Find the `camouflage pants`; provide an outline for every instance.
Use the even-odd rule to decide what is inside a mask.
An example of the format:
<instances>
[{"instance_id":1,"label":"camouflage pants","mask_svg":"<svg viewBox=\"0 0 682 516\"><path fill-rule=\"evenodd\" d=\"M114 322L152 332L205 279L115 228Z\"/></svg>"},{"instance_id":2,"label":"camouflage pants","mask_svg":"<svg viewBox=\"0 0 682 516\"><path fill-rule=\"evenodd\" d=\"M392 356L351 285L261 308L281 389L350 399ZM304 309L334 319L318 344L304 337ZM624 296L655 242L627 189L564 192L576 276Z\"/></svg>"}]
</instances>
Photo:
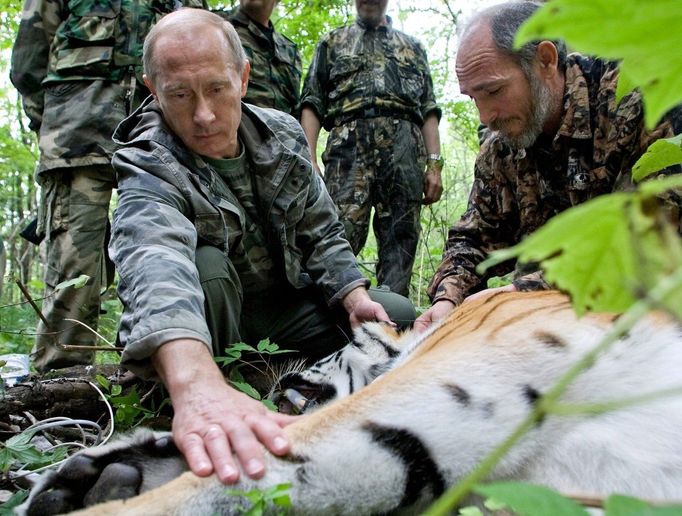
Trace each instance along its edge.
<instances>
[{"instance_id":1,"label":"camouflage pants","mask_svg":"<svg viewBox=\"0 0 682 516\"><path fill-rule=\"evenodd\" d=\"M325 168L325 181L328 190L337 207L337 211L345 229L346 237L357 255L363 247L368 234L371 211L374 207L374 215L372 223L378 246L378 260L376 275L379 284L388 286L394 292L407 296L420 230L420 219L424 182L425 156L423 140L419 127L409 121L380 117L353 121L331 129L323 157Z\"/></svg>"},{"instance_id":2,"label":"camouflage pants","mask_svg":"<svg viewBox=\"0 0 682 516\"><path fill-rule=\"evenodd\" d=\"M48 328L40 321L32 357L36 369L41 371L73 365L94 363L94 352L63 350L62 345L95 345L96 337L91 331L81 325L65 319L76 319L96 330L100 306L100 296L112 279L113 270L106 256L108 213L109 204L114 184L114 171L109 165L93 165L66 169L61 169L42 174L39 178L42 188L39 214L38 233L45 236L44 244L46 253L45 276L45 299L41 308L49 324ZM64 281L77 278L81 275L86 275L90 278L82 289L71 287L55 290L55 286Z\"/></svg>"},{"instance_id":3,"label":"camouflage pants","mask_svg":"<svg viewBox=\"0 0 682 516\"><path fill-rule=\"evenodd\" d=\"M222 355L229 344L243 341L255 346L261 339L268 337L282 348L296 351L295 359L300 357L313 361L328 355L347 344L351 331L347 313L340 307L330 308L315 287L297 289L285 283L265 292L253 293L244 293L241 281L234 266L219 249L211 246L200 246L196 252L196 262L205 299L205 314L212 340L214 354ZM405 328L411 326L417 315L410 300L393 292L375 288L369 290L370 297L383 306L390 318L400 326ZM292 357L286 355L281 358L287 359Z\"/></svg>"}]
</instances>

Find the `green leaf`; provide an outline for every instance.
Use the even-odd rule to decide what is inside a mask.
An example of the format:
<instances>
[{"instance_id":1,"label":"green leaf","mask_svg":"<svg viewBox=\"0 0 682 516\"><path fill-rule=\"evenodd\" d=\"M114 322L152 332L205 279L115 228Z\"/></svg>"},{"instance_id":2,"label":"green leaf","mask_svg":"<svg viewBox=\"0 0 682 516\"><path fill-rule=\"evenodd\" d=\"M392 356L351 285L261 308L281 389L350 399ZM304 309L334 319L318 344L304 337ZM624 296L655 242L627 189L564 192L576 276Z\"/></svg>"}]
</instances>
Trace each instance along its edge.
<instances>
[{"instance_id":1,"label":"green leaf","mask_svg":"<svg viewBox=\"0 0 682 516\"><path fill-rule=\"evenodd\" d=\"M107 390L109 390L111 385L108 379L99 373L95 378L98 384L102 387Z\"/></svg>"},{"instance_id":2,"label":"green leaf","mask_svg":"<svg viewBox=\"0 0 682 516\"><path fill-rule=\"evenodd\" d=\"M12 516L16 514L14 509L22 503L27 497L30 491L26 490L21 490L14 493L10 498L0 505L0 516Z\"/></svg>"},{"instance_id":3,"label":"green leaf","mask_svg":"<svg viewBox=\"0 0 682 516\"><path fill-rule=\"evenodd\" d=\"M529 41L540 39L563 39L572 48L583 53L596 55L606 59L622 60L621 70L625 77L626 84L618 89L619 95L635 87L641 89L644 99L646 125L650 128L669 110L682 101L682 62L679 49L679 28L682 24L682 3L678 0L550 0L520 28L516 41L517 46Z\"/></svg>"},{"instance_id":4,"label":"green leaf","mask_svg":"<svg viewBox=\"0 0 682 516\"><path fill-rule=\"evenodd\" d=\"M55 286L54 290L62 290L67 288L72 287L77 289L85 286L90 277L86 275L81 275L77 278L61 282Z\"/></svg>"},{"instance_id":5,"label":"green leaf","mask_svg":"<svg viewBox=\"0 0 682 516\"><path fill-rule=\"evenodd\" d=\"M656 507L635 498L619 495L612 495L605 501L605 516L679 516L682 512L682 506L668 507Z\"/></svg>"},{"instance_id":6,"label":"green leaf","mask_svg":"<svg viewBox=\"0 0 682 516\"><path fill-rule=\"evenodd\" d=\"M261 400L261 397L257 390L255 389L249 384L245 382L239 382L231 381L231 384L238 390L257 400Z\"/></svg>"},{"instance_id":7,"label":"green leaf","mask_svg":"<svg viewBox=\"0 0 682 516\"><path fill-rule=\"evenodd\" d=\"M630 281L636 276L633 254L622 250L632 248L628 226L623 214L626 207L633 200L628 194L616 193L606 196L602 196L565 211L551 219L542 227L514 247L493 253L478 267L479 271L513 257L522 262L542 262L546 280L560 289L571 293L576 311L581 314L587 310L606 311L623 311L634 302Z\"/></svg>"},{"instance_id":8,"label":"green leaf","mask_svg":"<svg viewBox=\"0 0 682 516\"><path fill-rule=\"evenodd\" d=\"M632 168L632 175L634 180L639 181L652 174L672 165L682 163L682 134L673 137L655 141L639 159Z\"/></svg>"},{"instance_id":9,"label":"green leaf","mask_svg":"<svg viewBox=\"0 0 682 516\"><path fill-rule=\"evenodd\" d=\"M278 408L277 407L271 400L267 399L262 399L261 402L265 405L267 409L274 412L278 412Z\"/></svg>"},{"instance_id":10,"label":"green leaf","mask_svg":"<svg viewBox=\"0 0 682 516\"><path fill-rule=\"evenodd\" d=\"M267 338L262 340L257 344L257 348L258 352L270 351L274 351L278 349L278 346L275 344L271 344L269 338Z\"/></svg>"},{"instance_id":11,"label":"green leaf","mask_svg":"<svg viewBox=\"0 0 682 516\"><path fill-rule=\"evenodd\" d=\"M474 491L484 496L493 498L498 502L504 503L521 516L588 516L587 511L576 503L564 497L547 487L517 482L498 482L475 487Z\"/></svg>"}]
</instances>

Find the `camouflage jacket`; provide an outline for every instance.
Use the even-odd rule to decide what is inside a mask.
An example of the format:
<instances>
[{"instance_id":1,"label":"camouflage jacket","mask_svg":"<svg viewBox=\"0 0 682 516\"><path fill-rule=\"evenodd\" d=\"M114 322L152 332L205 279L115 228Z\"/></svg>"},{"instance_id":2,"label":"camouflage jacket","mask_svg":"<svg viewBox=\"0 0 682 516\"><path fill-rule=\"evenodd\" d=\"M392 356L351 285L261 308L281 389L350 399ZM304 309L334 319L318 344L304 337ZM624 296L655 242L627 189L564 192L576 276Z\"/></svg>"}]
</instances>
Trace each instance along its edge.
<instances>
[{"instance_id":1,"label":"camouflage jacket","mask_svg":"<svg viewBox=\"0 0 682 516\"><path fill-rule=\"evenodd\" d=\"M124 306L119 335L125 347L122 362L140 375L153 375L148 358L163 342L178 338L193 338L212 345L205 320L203 296L194 259L195 249L199 243L209 244L223 250L227 260L232 250L229 218L241 217L233 196L221 195L216 183L222 180L216 171L197 155L189 152L165 125L157 104L150 98L116 129L115 138L122 148L114 154L113 164L118 176L119 200L114 218L110 254L120 275L119 294ZM304 133L294 118L279 111L243 104L239 136L253 172L257 202L267 226L265 233L270 241L269 254L283 257L283 273L290 284L298 289L315 284L331 306L353 289L368 283L357 268L355 259L321 178L313 172Z\"/></svg>"},{"instance_id":2,"label":"camouflage jacket","mask_svg":"<svg viewBox=\"0 0 682 516\"><path fill-rule=\"evenodd\" d=\"M216 12L231 22L237 31L251 66L248 88L244 101L257 106L274 108L298 117L302 70L301 59L296 46L293 42L275 30L271 23L268 30L258 24L238 8L229 13Z\"/></svg>"},{"instance_id":3,"label":"camouflage jacket","mask_svg":"<svg viewBox=\"0 0 682 516\"><path fill-rule=\"evenodd\" d=\"M431 300L448 299L458 304L468 295L485 287L486 278L478 277L474 269L490 251L514 245L561 211L600 195L632 187L631 172L632 166L654 140L682 132L682 113L678 110L671 112L654 131L645 131L641 98L638 92L631 92L618 103L615 98L618 70L615 64L573 54L568 57L565 77L564 112L560 127L554 138L541 135L532 147L515 151L503 143L496 134L487 132L475 164L474 183L469 198L467 211L450 230L442 261L428 289ZM672 193L670 206L674 220L679 220L680 195ZM527 280L535 281L542 277L537 275L519 278L517 287L523 289ZM494 274L509 273L515 265L511 264L496 270Z\"/></svg>"},{"instance_id":4,"label":"camouflage jacket","mask_svg":"<svg viewBox=\"0 0 682 516\"><path fill-rule=\"evenodd\" d=\"M327 130L354 118L370 118L376 116L391 116L409 119L421 126L426 115L434 110L440 118L440 110L436 103L426 53L418 40L393 28L388 17L388 24L374 28L366 26L359 18L354 24L333 30L318 43L304 84L301 105L310 107L314 110Z\"/></svg>"},{"instance_id":5,"label":"camouflage jacket","mask_svg":"<svg viewBox=\"0 0 682 516\"><path fill-rule=\"evenodd\" d=\"M141 80L141 61L143 41L151 26L163 15L182 6L205 7L204 0L114 0L103 2L92 0L75 1L61 0L26 0L12 55L11 80L19 92L32 129L39 132L41 152L39 171L62 167L109 163L113 149L110 138L116 126L148 93ZM89 88L93 81L106 81L105 85L97 84Z\"/></svg>"}]
</instances>

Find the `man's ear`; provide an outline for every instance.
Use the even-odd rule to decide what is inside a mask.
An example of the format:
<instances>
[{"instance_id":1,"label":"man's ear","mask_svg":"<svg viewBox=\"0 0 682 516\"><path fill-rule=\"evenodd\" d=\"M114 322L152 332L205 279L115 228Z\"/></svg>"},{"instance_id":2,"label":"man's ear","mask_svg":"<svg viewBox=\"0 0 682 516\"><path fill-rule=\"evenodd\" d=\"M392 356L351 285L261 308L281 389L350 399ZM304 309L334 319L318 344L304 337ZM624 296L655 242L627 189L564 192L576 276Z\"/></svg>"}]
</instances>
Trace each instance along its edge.
<instances>
[{"instance_id":1,"label":"man's ear","mask_svg":"<svg viewBox=\"0 0 682 516\"><path fill-rule=\"evenodd\" d=\"M248 85L248 81L250 70L250 63L247 59L245 62L244 68L242 72L241 83L241 97L243 98L246 93Z\"/></svg>"},{"instance_id":2,"label":"man's ear","mask_svg":"<svg viewBox=\"0 0 682 516\"><path fill-rule=\"evenodd\" d=\"M536 51L536 59L539 69L540 74L545 76L554 74L558 68L558 51L555 45L550 41L544 40L538 44Z\"/></svg>"},{"instance_id":3,"label":"man's ear","mask_svg":"<svg viewBox=\"0 0 682 516\"><path fill-rule=\"evenodd\" d=\"M143 81L148 90L150 91L155 100L158 100L157 93L156 95L156 90L153 84L149 78L145 73L143 76Z\"/></svg>"}]
</instances>

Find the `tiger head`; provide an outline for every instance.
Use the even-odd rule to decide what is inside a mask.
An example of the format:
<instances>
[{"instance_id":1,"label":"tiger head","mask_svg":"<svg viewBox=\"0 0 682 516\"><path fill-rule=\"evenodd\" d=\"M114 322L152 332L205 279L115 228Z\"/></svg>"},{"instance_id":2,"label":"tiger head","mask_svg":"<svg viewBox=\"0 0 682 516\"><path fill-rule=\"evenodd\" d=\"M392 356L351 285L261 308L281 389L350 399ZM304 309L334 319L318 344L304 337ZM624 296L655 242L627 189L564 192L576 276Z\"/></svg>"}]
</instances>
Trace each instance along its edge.
<instances>
[{"instance_id":1,"label":"tiger head","mask_svg":"<svg viewBox=\"0 0 682 516\"><path fill-rule=\"evenodd\" d=\"M286 373L279 378L268 397L278 408L280 412L291 414L299 414L313 411L320 406L336 399L345 397L368 384L393 367L405 351L406 334L400 334L388 324L375 322L365 324L354 330L354 338L350 343L340 350L318 361L307 369L300 371L293 371Z\"/></svg>"}]
</instances>

